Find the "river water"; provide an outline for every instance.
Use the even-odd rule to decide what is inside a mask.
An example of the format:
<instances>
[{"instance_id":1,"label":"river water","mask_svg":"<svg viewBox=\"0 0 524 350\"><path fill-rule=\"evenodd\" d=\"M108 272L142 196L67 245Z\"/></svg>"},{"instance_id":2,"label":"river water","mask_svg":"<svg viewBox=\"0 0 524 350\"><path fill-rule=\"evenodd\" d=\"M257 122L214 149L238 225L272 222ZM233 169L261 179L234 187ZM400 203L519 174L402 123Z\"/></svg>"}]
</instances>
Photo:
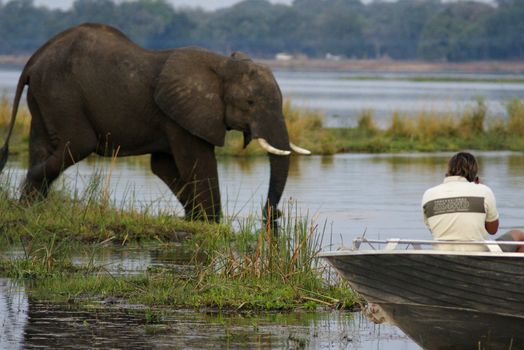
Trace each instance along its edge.
<instances>
[{"instance_id":1,"label":"river water","mask_svg":"<svg viewBox=\"0 0 524 350\"><path fill-rule=\"evenodd\" d=\"M359 314L339 313L299 313L283 316L268 315L250 319L237 315L219 315L190 312L174 312L166 316L157 329L151 329L145 323L143 314L132 312L132 307L91 311L72 309L66 305L45 305L32 301L22 287L9 280L0 280L0 348L25 348L70 346L75 339L81 348L95 343L102 347L122 347L126 340L137 348L224 348L300 348L301 344L308 348L386 349L419 349L396 328L370 325ZM351 244L352 239L364 234L369 238L431 238L422 221L420 202L423 190L442 182L449 153L415 153L411 154L344 154L332 156L293 157L288 181L282 203L283 208L290 206L301 215L318 224L324 235L324 250ZM415 83L402 80L372 81L345 80L342 73L294 72L275 72L285 96L292 98L292 104L325 110L327 126L353 125L361 108L371 108L385 118L395 110L415 111L421 107L443 111L463 107L479 94L484 97L493 113L503 113L504 102L512 98L524 96L524 84L464 83ZM98 160L81 163L69 169L55 185L81 191L88 185L94 174L111 174L110 196L116 204L123 203L140 208L168 210L177 215L182 215L182 209L164 184L152 175L145 162L119 160L110 172L110 162ZM225 216L242 218L259 213L267 192L269 172L267 158L243 159L221 158L218 164L223 207ZM475 152L480 162L480 177L495 193L501 218L501 231L524 227L522 192L524 185L524 154L513 152ZM3 182L8 181L15 191L25 172L24 162L12 158L0 178ZM19 72L0 71L0 89L11 97ZM150 253L144 253L133 264L154 264ZM124 256L114 262L130 267Z\"/></svg>"},{"instance_id":2,"label":"river water","mask_svg":"<svg viewBox=\"0 0 524 350\"><path fill-rule=\"evenodd\" d=\"M524 79L524 75L492 74L475 75L471 74L432 73L431 75L406 73L348 72L296 71L276 70L274 73L285 98L289 98L293 106L317 110L325 115L324 125L328 127L355 126L362 110L371 110L378 125L386 126L394 112L402 112L412 116L421 111L434 112L459 112L475 104L475 100L480 97L484 99L491 117L505 117L505 104L513 98L524 98L524 83L455 81L413 81L408 79L421 77L432 78L464 78L465 80L480 79L491 81L507 79ZM13 98L20 71L0 68L0 94L4 93L9 100ZM368 79L370 77L381 78L377 80Z\"/></svg>"},{"instance_id":3,"label":"river water","mask_svg":"<svg viewBox=\"0 0 524 350\"><path fill-rule=\"evenodd\" d=\"M465 74L434 73L430 75L405 73L328 72L276 71L275 75L285 97L291 98L292 105L322 111L326 117L324 125L328 127L338 127L355 126L362 110L370 110L379 125L387 126L393 113L398 112L413 115L421 111L442 113L459 112L475 104L476 98L482 98L486 102L490 117L506 117L505 105L511 98L524 98L524 83L484 82L467 81L472 79L493 80L511 78L523 79L522 75L485 74L481 75ZM464 79L464 81L413 81L409 79L422 77L439 79L444 78ZM378 80L368 79L370 77L378 77Z\"/></svg>"}]
</instances>

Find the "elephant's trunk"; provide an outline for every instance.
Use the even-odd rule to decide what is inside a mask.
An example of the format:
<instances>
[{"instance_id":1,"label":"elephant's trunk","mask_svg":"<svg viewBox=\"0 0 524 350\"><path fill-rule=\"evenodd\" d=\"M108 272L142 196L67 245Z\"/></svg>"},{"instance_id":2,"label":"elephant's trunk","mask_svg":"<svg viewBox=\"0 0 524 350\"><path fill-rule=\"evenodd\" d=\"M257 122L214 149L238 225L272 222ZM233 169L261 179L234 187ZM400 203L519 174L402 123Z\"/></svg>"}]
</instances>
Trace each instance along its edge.
<instances>
[{"instance_id":1,"label":"elephant's trunk","mask_svg":"<svg viewBox=\"0 0 524 350\"><path fill-rule=\"evenodd\" d=\"M279 202L282 196L286 183L289 169L290 159L289 155L278 156L280 155L269 154L270 164L270 177L268 195L266 203L264 207L264 217L273 225L275 221L281 215L277 208Z\"/></svg>"},{"instance_id":2,"label":"elephant's trunk","mask_svg":"<svg viewBox=\"0 0 524 350\"><path fill-rule=\"evenodd\" d=\"M288 151L282 154L277 153L268 153L270 164L270 177L268 195L264 208L264 216L273 227L276 228L276 224L275 220L280 217L280 213L277 208L279 202L282 196L287 180L290 162L290 149L289 140L285 124L282 117L281 121L282 125L273 125L268 142L274 147L279 150Z\"/></svg>"}]
</instances>

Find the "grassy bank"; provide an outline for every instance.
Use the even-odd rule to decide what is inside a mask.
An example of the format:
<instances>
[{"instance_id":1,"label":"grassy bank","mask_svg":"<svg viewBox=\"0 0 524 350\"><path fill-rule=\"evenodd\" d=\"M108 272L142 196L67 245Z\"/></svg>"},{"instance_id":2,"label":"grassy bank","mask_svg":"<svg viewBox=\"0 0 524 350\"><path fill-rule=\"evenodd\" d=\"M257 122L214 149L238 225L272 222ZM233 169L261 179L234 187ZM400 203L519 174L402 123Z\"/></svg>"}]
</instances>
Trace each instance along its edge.
<instances>
[{"instance_id":1,"label":"grassy bank","mask_svg":"<svg viewBox=\"0 0 524 350\"><path fill-rule=\"evenodd\" d=\"M294 143L311 150L315 154L325 155L348 152L371 152L454 151L461 149L524 151L524 140L521 136L524 130L524 100L515 99L506 103L507 118L489 116L489 112L484 101L480 99L462 111L442 113L423 111L413 114L393 113L385 127L378 127L371 110L363 111L357 118L357 126L346 128L323 128L323 114L313 111L291 107L290 100L285 103L284 110L290 138ZM250 156L265 154L254 141L244 150L242 133L233 131L227 134L225 147L217 148L217 154L232 156ZM30 117L26 108L21 108L10 149L11 153L23 155L27 154ZM5 134L9 121L11 103L4 98L0 102L0 133Z\"/></svg>"},{"instance_id":2,"label":"grassy bank","mask_svg":"<svg viewBox=\"0 0 524 350\"><path fill-rule=\"evenodd\" d=\"M10 192L13 186L6 180L0 186L0 275L17 279L23 282L32 298L53 302L64 302L81 304L107 302L119 304L139 304L145 307L184 307L199 308L206 307L233 310L290 310L298 308L337 307L350 307L358 300L345 283L333 280L315 256L320 249L323 230L301 214L293 206L287 207L277 236L256 217L227 219L221 225L202 222L188 222L157 210L132 210L132 203L116 203L104 194L106 182L95 176L85 193L71 195L65 190L52 192L48 199L29 206L20 204ZM186 267L181 269L169 262L136 274L114 274L102 262L98 262L96 253L103 249L113 249L117 247L159 251L176 254ZM78 263L78 256L83 256L86 263Z\"/></svg>"},{"instance_id":3,"label":"grassy bank","mask_svg":"<svg viewBox=\"0 0 524 350\"><path fill-rule=\"evenodd\" d=\"M419 112L414 116L394 113L389 124L385 129L379 128L373 118L372 112L363 113L359 118L357 127L355 128L333 130L334 138L337 142L336 148L338 152L391 152L414 151L454 151L462 149L491 150L505 150L524 151L524 140L522 136L524 129L524 101L516 99L511 101L507 104L508 119L496 118L488 119L488 111L484 101L480 98L475 104L467 108L458 115L454 113L439 114L432 112Z\"/></svg>"},{"instance_id":4,"label":"grassy bank","mask_svg":"<svg viewBox=\"0 0 524 350\"><path fill-rule=\"evenodd\" d=\"M372 110L362 111L358 118L357 126L346 128L322 128L323 116L317 112L292 108L287 102L284 109L290 135L290 139L317 154L329 154L353 152L380 153L385 152L452 151L463 149L524 151L524 140L522 136L524 129L524 100L514 99L506 104L508 119L488 117L488 110L484 101L480 99L460 112L439 113L430 111L421 111L413 115L395 112L385 127L379 127L374 118ZM224 154L237 155L262 154L256 145L251 145L245 150L241 150L242 140L241 134L230 134L227 145L220 152Z\"/></svg>"}]
</instances>

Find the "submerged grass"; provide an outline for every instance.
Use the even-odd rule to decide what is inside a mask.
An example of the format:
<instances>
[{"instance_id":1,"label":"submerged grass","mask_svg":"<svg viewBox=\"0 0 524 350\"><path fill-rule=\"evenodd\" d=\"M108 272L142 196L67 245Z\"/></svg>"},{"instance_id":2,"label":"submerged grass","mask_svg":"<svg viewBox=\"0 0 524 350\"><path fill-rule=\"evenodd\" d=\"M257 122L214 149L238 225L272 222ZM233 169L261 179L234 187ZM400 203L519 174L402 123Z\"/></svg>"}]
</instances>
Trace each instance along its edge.
<instances>
[{"instance_id":1,"label":"submerged grass","mask_svg":"<svg viewBox=\"0 0 524 350\"><path fill-rule=\"evenodd\" d=\"M296 308L337 307L348 307L356 302L356 297L345 283L326 280L326 267L317 260L324 230L315 225L307 215L303 216L293 205L289 204L277 234L262 223L261 219L253 216L242 218L235 216L236 222L226 220L221 224L186 221L161 211L133 209L133 203L116 204L107 193L112 170L95 173L85 191L51 191L49 197L30 206L23 205L14 198L13 183L5 178L0 185L0 274L26 282L27 289L33 298L55 302L83 303L104 301L108 298L124 304L141 304L146 306L207 307L226 309L271 310L288 310ZM103 247L128 245L145 249L172 250L174 242L190 252L188 264L193 267L180 272L167 264L135 275L115 274L96 262L95 252ZM78 254L91 257L86 264L73 263Z\"/></svg>"}]
</instances>

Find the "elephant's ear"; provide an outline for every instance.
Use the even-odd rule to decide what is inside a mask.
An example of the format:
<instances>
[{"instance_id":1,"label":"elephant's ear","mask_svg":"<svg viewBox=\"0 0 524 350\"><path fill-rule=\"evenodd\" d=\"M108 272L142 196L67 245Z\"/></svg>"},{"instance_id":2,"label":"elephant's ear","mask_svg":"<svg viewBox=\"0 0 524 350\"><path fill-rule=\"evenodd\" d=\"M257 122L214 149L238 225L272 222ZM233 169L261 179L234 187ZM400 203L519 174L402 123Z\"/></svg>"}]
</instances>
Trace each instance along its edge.
<instances>
[{"instance_id":1,"label":"elephant's ear","mask_svg":"<svg viewBox=\"0 0 524 350\"><path fill-rule=\"evenodd\" d=\"M166 62L158 78L154 94L155 100L160 109L181 126L194 135L199 137L216 146L223 146L225 137L226 129L224 118L224 104L221 97L221 79L211 67L219 57L208 51L197 49L189 48L187 49L179 49L172 53Z\"/></svg>"}]
</instances>

